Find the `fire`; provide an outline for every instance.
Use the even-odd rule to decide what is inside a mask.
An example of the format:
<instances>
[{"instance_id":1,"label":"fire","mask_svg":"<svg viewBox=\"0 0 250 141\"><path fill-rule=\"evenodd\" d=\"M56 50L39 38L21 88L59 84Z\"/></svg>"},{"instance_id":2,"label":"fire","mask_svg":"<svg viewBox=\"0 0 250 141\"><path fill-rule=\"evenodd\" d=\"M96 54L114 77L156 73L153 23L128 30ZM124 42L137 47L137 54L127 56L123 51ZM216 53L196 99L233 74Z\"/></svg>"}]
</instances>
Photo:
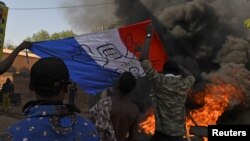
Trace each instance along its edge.
<instances>
[{"instance_id":1,"label":"fire","mask_svg":"<svg viewBox=\"0 0 250 141\"><path fill-rule=\"evenodd\" d=\"M147 118L142 122L141 122L139 126L140 126L140 130L148 135L153 135L154 133L155 125L155 121L154 110L152 107L147 111L146 116Z\"/></svg>"},{"instance_id":2,"label":"fire","mask_svg":"<svg viewBox=\"0 0 250 141\"><path fill-rule=\"evenodd\" d=\"M244 97L242 92L235 86L230 84L223 84L219 85L213 85L207 86L206 90L203 92L205 95L205 104L202 108L195 110L191 111L191 115L200 126L202 126L215 125L218 119L227 108L233 103L238 102L238 103L242 101ZM190 126L194 126L193 121L192 123L191 119L187 119L186 121L187 127L189 130Z\"/></svg>"},{"instance_id":3,"label":"fire","mask_svg":"<svg viewBox=\"0 0 250 141\"><path fill-rule=\"evenodd\" d=\"M155 126L155 118L154 114L152 114L146 118L146 120L141 123L140 124L141 130L145 133L149 135L153 135L154 134Z\"/></svg>"},{"instance_id":4,"label":"fire","mask_svg":"<svg viewBox=\"0 0 250 141\"><path fill-rule=\"evenodd\" d=\"M228 107L233 103L240 102L244 99L244 95L243 94L236 86L229 84L221 84L219 85L210 85L203 91L201 95L205 95L204 100L205 100L205 104L202 108L191 111L190 113L193 118L198 124L200 126L202 126L215 125L217 120ZM155 126L155 120L153 112L152 114L147 117L140 125L142 131L149 135L153 135L154 134ZM187 131L189 131L190 127L190 126L194 126L194 124L191 119L187 118L186 122L187 126Z\"/></svg>"}]
</instances>

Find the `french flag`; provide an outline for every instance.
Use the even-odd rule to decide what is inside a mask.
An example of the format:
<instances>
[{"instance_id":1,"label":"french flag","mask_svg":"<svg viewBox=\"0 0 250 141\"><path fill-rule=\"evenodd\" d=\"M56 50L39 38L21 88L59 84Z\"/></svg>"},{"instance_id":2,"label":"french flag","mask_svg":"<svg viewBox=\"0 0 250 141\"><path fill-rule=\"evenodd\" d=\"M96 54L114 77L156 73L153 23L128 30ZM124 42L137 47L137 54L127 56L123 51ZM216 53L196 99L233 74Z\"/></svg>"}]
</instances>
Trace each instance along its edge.
<instances>
[{"instance_id":1,"label":"french flag","mask_svg":"<svg viewBox=\"0 0 250 141\"><path fill-rule=\"evenodd\" d=\"M41 57L54 57L61 58L66 64L69 70L70 75L70 79L77 83L86 93L95 95L101 92L107 88L113 86L119 76L122 72L129 71L138 77L145 75L143 70L138 59L140 55L139 51L143 45L146 37L146 30L151 21L147 20L139 23L101 32L85 34L74 37L56 40L45 41L37 42L32 43L31 51ZM157 71L161 71L164 63L167 59L167 55L162 44L157 35L155 31L152 36L150 47L149 58L151 61L153 66Z\"/></svg>"}]
</instances>

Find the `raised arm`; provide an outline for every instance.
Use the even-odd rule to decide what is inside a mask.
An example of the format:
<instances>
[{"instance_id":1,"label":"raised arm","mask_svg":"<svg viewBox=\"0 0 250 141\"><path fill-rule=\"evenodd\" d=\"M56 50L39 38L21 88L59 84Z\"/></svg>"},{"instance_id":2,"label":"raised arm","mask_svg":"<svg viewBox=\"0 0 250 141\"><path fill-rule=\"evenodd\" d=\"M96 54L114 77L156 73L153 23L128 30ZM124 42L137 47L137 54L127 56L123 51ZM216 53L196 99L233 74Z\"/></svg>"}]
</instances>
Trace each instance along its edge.
<instances>
[{"instance_id":1,"label":"raised arm","mask_svg":"<svg viewBox=\"0 0 250 141\"><path fill-rule=\"evenodd\" d=\"M141 62L148 59L150 47L151 40L153 33L153 28L152 24L149 24L147 28L147 31L145 41L143 46L142 49L140 57L140 59L139 59Z\"/></svg>"},{"instance_id":2,"label":"raised arm","mask_svg":"<svg viewBox=\"0 0 250 141\"><path fill-rule=\"evenodd\" d=\"M24 49L29 49L31 47L31 43L26 41L25 41L21 43L18 47L14 49L10 55L2 61L0 63L0 74L2 74L8 70L14 61L19 52L23 50Z\"/></svg>"},{"instance_id":3,"label":"raised arm","mask_svg":"<svg viewBox=\"0 0 250 141\"><path fill-rule=\"evenodd\" d=\"M153 28L152 24L149 24L147 28L147 33L145 39L144 45L142 47L141 54L139 59L141 63L141 65L145 72L147 77L148 77L149 80L153 80L159 76L158 72L153 68L151 63L149 59L148 61L150 46L153 33Z\"/></svg>"}]
</instances>

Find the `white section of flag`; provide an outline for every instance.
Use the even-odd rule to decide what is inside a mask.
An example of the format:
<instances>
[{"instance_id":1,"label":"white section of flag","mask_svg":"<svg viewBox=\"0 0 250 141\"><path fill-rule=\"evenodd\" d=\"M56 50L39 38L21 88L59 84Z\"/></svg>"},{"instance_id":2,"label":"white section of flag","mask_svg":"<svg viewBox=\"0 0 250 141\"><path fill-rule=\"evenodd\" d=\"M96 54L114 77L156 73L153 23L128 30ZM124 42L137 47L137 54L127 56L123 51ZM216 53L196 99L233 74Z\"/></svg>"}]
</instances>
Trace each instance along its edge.
<instances>
[{"instance_id":1,"label":"white section of flag","mask_svg":"<svg viewBox=\"0 0 250 141\"><path fill-rule=\"evenodd\" d=\"M120 37L119 32L116 28L112 30L104 31L105 32L93 33L87 34L75 37L75 39L88 54L88 55L92 57L95 62L104 68L114 70L120 73L127 71L129 71L135 75L136 76L142 76L144 75L144 71L141 67L140 63L135 55L129 51L122 41Z\"/></svg>"}]
</instances>

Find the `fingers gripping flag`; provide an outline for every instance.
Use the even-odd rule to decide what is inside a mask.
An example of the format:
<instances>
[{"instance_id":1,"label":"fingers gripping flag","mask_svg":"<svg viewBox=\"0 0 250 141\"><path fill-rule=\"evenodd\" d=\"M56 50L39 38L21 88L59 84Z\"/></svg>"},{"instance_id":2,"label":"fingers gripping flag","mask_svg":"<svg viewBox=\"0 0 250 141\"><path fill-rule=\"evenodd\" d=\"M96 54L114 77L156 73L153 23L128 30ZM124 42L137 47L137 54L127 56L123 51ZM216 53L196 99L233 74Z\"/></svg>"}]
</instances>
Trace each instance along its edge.
<instances>
[{"instance_id":1,"label":"fingers gripping flag","mask_svg":"<svg viewBox=\"0 0 250 141\"><path fill-rule=\"evenodd\" d=\"M58 40L44 41L32 43L31 51L41 57L54 57L61 58L66 64L69 70L70 78L83 88L84 91L89 94L96 94L101 92L108 87L112 86L122 72L128 71L132 72L136 76L143 76L144 74L143 69L142 69L138 60L140 53L139 51L144 43L146 35L146 29L150 22L151 21L145 21L140 23L102 32L96 33L91 33L69 38L62 39ZM167 55L156 33L153 33L149 58L151 61L153 66L156 70L161 71L163 65L167 58Z\"/></svg>"}]
</instances>

